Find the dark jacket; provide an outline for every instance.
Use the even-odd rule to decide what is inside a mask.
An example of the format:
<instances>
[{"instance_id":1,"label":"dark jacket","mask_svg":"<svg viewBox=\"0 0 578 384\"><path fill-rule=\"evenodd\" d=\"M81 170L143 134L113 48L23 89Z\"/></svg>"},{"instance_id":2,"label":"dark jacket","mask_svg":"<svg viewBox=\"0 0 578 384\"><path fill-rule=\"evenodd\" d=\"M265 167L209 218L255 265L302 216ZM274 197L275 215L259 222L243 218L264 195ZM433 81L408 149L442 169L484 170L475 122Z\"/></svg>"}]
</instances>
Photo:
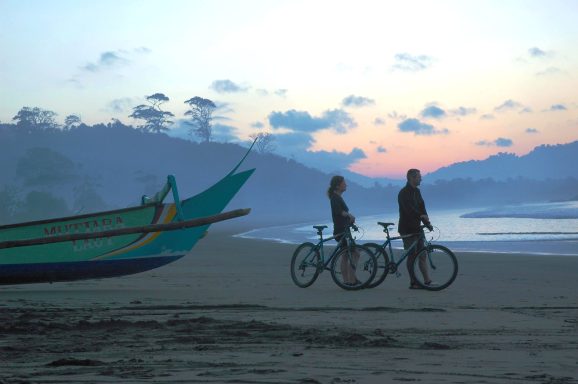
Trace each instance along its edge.
<instances>
[{"instance_id":1,"label":"dark jacket","mask_svg":"<svg viewBox=\"0 0 578 384\"><path fill-rule=\"evenodd\" d=\"M330 200L332 216L334 228L333 235L343 233L349 225L349 217L343 216L342 211L349 212L348 207L345 202L341 196L335 193L331 193Z\"/></svg>"},{"instance_id":2,"label":"dark jacket","mask_svg":"<svg viewBox=\"0 0 578 384\"><path fill-rule=\"evenodd\" d=\"M420 215L427 215L426 207L419 188L414 188L408 182L405 187L401 189L398 195L399 213L399 219L398 230L401 235L419 232L418 231L421 224Z\"/></svg>"}]
</instances>

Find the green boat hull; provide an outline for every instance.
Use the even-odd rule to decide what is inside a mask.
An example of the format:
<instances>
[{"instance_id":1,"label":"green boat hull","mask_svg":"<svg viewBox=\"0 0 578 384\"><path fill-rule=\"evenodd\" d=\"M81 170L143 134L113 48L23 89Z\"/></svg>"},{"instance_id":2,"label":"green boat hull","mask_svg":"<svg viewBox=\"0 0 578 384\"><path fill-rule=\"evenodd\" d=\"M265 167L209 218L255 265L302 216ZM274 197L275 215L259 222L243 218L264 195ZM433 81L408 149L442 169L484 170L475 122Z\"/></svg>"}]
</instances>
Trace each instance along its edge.
<instances>
[{"instance_id":1,"label":"green boat hull","mask_svg":"<svg viewBox=\"0 0 578 384\"><path fill-rule=\"evenodd\" d=\"M204 234L210 225L175 230L133 234L57 242L48 244L0 249L0 284L14 284L65 281L120 276L150 270L177 260L187 254ZM119 229L171 223L214 215L222 211L249 178L254 170L237 173L232 172L204 192L180 202L180 207L176 204L153 203L131 208L63 218L10 225L0 227L0 241L33 239L58 236L109 231Z\"/></svg>"}]
</instances>

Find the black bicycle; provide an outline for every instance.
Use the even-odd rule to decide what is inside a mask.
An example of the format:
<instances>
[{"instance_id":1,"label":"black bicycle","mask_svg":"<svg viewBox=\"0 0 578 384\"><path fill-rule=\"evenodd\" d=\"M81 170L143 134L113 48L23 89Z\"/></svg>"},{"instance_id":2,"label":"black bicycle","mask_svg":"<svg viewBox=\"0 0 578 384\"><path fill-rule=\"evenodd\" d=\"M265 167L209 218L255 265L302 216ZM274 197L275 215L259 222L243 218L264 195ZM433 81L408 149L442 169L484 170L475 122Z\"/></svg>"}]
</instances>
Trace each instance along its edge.
<instances>
[{"instance_id":1,"label":"black bicycle","mask_svg":"<svg viewBox=\"0 0 578 384\"><path fill-rule=\"evenodd\" d=\"M325 260L324 243L335 239L336 235L323 239L323 230L328 226L313 226L317 231L320 241L316 244L306 242L298 246L293 254L291 262L291 276L294 283L301 288L306 288L313 284L323 270L330 270L334 282L340 287L347 290L354 290L365 288L375 277L377 270L377 261L372 251L363 245L356 244L352 236L350 228L357 232L358 228L354 224L343 233L343 240L339 242L329 257Z\"/></svg>"},{"instance_id":2,"label":"black bicycle","mask_svg":"<svg viewBox=\"0 0 578 384\"><path fill-rule=\"evenodd\" d=\"M364 246L372 251L376 257L377 265L377 272L373 281L367 284L367 288L374 288L381 284L385 279L389 273L394 273L399 277L399 266L410 254L417 253L410 266L410 273L412 278L421 288L433 291L438 291L446 288L454 282L458 272L458 265L457 258L451 250L441 245L433 244L427 240L424 230L428 226L421 226L419 233L395 237L390 236L389 227L394 225L394 223L377 222L377 224L382 226L383 230L386 235L386 240L383 244L371 243L365 243ZM418 237L407 250L406 249L396 263L392 247L391 241L417 235ZM423 247L416 249L422 243Z\"/></svg>"}]
</instances>

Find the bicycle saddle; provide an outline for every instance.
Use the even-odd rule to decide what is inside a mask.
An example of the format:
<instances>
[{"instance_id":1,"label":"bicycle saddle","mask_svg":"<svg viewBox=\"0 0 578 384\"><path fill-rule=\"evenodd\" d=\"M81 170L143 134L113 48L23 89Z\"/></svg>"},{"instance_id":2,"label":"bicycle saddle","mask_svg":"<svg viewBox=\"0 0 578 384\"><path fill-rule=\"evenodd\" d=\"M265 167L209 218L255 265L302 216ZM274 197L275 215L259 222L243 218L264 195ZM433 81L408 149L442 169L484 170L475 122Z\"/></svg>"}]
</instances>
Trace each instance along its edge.
<instances>
[{"instance_id":1,"label":"bicycle saddle","mask_svg":"<svg viewBox=\"0 0 578 384\"><path fill-rule=\"evenodd\" d=\"M377 224L383 226L384 228L388 228L390 226L394 226L395 224L396 223L384 222L377 222Z\"/></svg>"},{"instance_id":2,"label":"bicycle saddle","mask_svg":"<svg viewBox=\"0 0 578 384\"><path fill-rule=\"evenodd\" d=\"M313 228L319 231L324 231L322 230L328 227L325 225L315 225L317 226L313 226Z\"/></svg>"}]
</instances>

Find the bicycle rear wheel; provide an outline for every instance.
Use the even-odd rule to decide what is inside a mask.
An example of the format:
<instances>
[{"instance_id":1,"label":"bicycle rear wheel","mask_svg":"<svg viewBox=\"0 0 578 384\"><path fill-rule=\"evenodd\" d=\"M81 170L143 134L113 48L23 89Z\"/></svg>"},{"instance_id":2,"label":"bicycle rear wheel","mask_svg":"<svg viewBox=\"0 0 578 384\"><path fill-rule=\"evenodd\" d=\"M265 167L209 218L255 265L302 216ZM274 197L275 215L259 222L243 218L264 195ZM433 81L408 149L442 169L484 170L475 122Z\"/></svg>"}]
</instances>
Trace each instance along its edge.
<instances>
[{"instance_id":1,"label":"bicycle rear wheel","mask_svg":"<svg viewBox=\"0 0 578 384\"><path fill-rule=\"evenodd\" d=\"M353 245L353 246L345 248L338 253L334 258L331 265L331 274L334 281L338 286L346 290L355 290L365 288L372 280L375 276L377 269L377 264L374 254L367 248L360 245Z\"/></svg>"},{"instance_id":2,"label":"bicycle rear wheel","mask_svg":"<svg viewBox=\"0 0 578 384\"><path fill-rule=\"evenodd\" d=\"M308 242L300 245L294 252L291 262L291 276L293 281L298 287L305 288L311 286L320 274L321 259L319 251L314 244Z\"/></svg>"},{"instance_id":3,"label":"bicycle rear wheel","mask_svg":"<svg viewBox=\"0 0 578 384\"><path fill-rule=\"evenodd\" d=\"M381 284L385 279L389 271L389 259L387 251L381 245L374 243L366 243L362 245L369 249L374 255L376 259L377 265L376 275L372 280L367 286L367 288L374 288Z\"/></svg>"},{"instance_id":4,"label":"bicycle rear wheel","mask_svg":"<svg viewBox=\"0 0 578 384\"><path fill-rule=\"evenodd\" d=\"M433 291L438 291L446 288L455 280L458 270L457 258L452 251L445 247L440 245L429 245L419 251L411 266L411 271L413 279L419 286L425 289Z\"/></svg>"}]
</instances>

